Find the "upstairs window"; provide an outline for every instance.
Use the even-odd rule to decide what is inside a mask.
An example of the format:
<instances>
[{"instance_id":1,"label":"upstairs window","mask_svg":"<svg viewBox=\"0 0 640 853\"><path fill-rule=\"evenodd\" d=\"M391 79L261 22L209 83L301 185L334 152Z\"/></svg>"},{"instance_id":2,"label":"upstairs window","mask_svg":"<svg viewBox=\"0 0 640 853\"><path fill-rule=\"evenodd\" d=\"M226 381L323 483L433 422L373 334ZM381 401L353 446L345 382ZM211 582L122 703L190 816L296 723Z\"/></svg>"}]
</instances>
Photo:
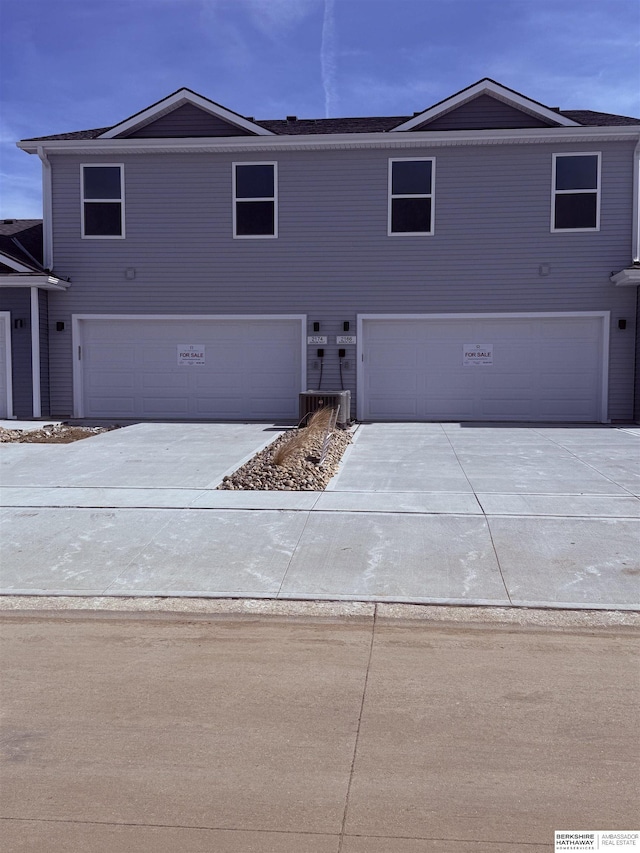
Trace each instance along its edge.
<instances>
[{"instance_id":1,"label":"upstairs window","mask_svg":"<svg viewBox=\"0 0 640 853\"><path fill-rule=\"evenodd\" d=\"M233 207L234 237L245 238L277 237L277 163L233 163Z\"/></svg>"},{"instance_id":2,"label":"upstairs window","mask_svg":"<svg viewBox=\"0 0 640 853\"><path fill-rule=\"evenodd\" d=\"M124 238L124 165L100 164L98 165L81 165L82 215L82 236L96 238Z\"/></svg>"},{"instance_id":3,"label":"upstairs window","mask_svg":"<svg viewBox=\"0 0 640 853\"><path fill-rule=\"evenodd\" d=\"M551 231L583 231L599 229L600 198L600 153L579 154L553 154L552 220Z\"/></svg>"},{"instance_id":4,"label":"upstairs window","mask_svg":"<svg viewBox=\"0 0 640 853\"><path fill-rule=\"evenodd\" d=\"M408 159L389 159L389 216L388 235L430 235L434 234L433 221L433 202L434 198L433 187L435 162L434 158Z\"/></svg>"}]
</instances>

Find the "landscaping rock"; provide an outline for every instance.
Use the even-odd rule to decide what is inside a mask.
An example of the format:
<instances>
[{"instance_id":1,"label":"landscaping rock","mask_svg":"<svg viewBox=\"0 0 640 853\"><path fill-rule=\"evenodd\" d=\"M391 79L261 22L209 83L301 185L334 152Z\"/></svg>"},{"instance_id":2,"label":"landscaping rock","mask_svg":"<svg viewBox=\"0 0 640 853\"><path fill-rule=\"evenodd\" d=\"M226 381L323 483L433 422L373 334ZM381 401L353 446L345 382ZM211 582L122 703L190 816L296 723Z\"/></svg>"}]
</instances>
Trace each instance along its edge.
<instances>
[{"instance_id":1,"label":"landscaping rock","mask_svg":"<svg viewBox=\"0 0 640 853\"><path fill-rule=\"evenodd\" d=\"M301 490L323 491L336 472L342 456L352 439L350 430L336 429L331 435L328 448L322 465L318 465L324 437L324 431L309 428L290 431L280 436L270 445L255 456L231 475L225 477L217 489L224 490ZM291 447L290 453L283 452L287 446ZM281 464L276 464L274 460L281 457Z\"/></svg>"},{"instance_id":2,"label":"landscaping rock","mask_svg":"<svg viewBox=\"0 0 640 853\"><path fill-rule=\"evenodd\" d=\"M119 428L115 426L103 427L89 427L71 426L64 424L50 424L36 430L25 430L0 428L0 443L69 443Z\"/></svg>"}]
</instances>

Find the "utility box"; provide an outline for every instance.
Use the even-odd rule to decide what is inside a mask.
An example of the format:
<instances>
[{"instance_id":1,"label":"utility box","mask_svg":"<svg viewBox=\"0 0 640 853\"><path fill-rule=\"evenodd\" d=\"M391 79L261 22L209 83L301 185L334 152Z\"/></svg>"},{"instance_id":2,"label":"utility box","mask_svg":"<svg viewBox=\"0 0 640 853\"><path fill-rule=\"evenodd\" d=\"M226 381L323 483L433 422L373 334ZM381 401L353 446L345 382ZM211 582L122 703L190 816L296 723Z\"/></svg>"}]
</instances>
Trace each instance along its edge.
<instances>
[{"instance_id":1,"label":"utility box","mask_svg":"<svg viewBox=\"0 0 640 853\"><path fill-rule=\"evenodd\" d=\"M351 422L350 412L351 400L351 394L350 390L343 390L331 392L311 391L301 392L299 395L299 420L303 425L307 421L309 416L320 409L325 408L338 408L336 423L342 426L348 426Z\"/></svg>"}]
</instances>

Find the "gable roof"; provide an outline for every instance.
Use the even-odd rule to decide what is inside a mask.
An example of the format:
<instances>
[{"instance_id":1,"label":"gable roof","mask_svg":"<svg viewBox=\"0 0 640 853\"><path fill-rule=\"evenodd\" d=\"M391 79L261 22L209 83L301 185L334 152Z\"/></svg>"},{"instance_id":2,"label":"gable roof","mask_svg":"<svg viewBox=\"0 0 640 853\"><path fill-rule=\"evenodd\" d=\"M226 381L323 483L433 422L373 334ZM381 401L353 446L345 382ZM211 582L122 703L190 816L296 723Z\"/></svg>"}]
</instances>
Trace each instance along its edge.
<instances>
[{"instance_id":1,"label":"gable roof","mask_svg":"<svg viewBox=\"0 0 640 853\"><path fill-rule=\"evenodd\" d=\"M241 116L185 88L179 89L171 95L114 126L91 129L25 139L21 142L77 141L123 137L137 132L186 104L192 104L241 131L238 135L289 136L376 133L383 133L422 129L420 126L448 113L482 95L488 95L526 114L538 117L545 125L571 127L579 126L596 127L607 127L640 125L640 118L636 118L588 110L562 110L545 106L490 79L486 78L425 110L417 112L412 116L395 116L327 118L257 120Z\"/></svg>"},{"instance_id":2,"label":"gable roof","mask_svg":"<svg viewBox=\"0 0 640 853\"><path fill-rule=\"evenodd\" d=\"M558 126L579 126L578 122L550 108L488 78L487 77L443 100L405 122L392 129L391 132L401 132L415 129L479 97L487 95L512 107L537 118L547 124Z\"/></svg>"},{"instance_id":3,"label":"gable roof","mask_svg":"<svg viewBox=\"0 0 640 853\"><path fill-rule=\"evenodd\" d=\"M240 115L198 94L187 88L181 88L172 94L99 134L99 138L110 138L126 136L130 133L150 124L185 104L191 104L204 112L217 118L244 131L258 135L270 135L271 131Z\"/></svg>"},{"instance_id":4,"label":"gable roof","mask_svg":"<svg viewBox=\"0 0 640 853\"><path fill-rule=\"evenodd\" d=\"M0 287L37 287L41 289L64 291L70 286L69 279L43 268L43 220L4 219L0 221Z\"/></svg>"},{"instance_id":5,"label":"gable roof","mask_svg":"<svg viewBox=\"0 0 640 853\"><path fill-rule=\"evenodd\" d=\"M9 267L13 270L20 268L24 271L42 272L43 250L43 229L42 220L29 220L5 219L0 221L0 261L5 267Z\"/></svg>"}]
</instances>

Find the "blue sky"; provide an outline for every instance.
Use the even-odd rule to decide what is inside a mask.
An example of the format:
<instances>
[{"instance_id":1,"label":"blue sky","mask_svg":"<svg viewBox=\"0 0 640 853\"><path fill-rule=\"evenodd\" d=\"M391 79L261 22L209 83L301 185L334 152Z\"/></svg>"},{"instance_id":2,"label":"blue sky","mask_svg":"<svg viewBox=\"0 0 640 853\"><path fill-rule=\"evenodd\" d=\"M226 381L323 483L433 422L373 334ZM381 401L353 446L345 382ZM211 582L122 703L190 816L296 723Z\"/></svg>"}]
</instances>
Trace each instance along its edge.
<instances>
[{"instance_id":1,"label":"blue sky","mask_svg":"<svg viewBox=\"0 0 640 853\"><path fill-rule=\"evenodd\" d=\"M245 115L266 118L368 115L406 115L425 108L486 76L548 105L569 109L591 109L640 117L640 2L634 0L293 0L0 0L1 51L0 56L0 217L41 217L39 160L14 148L16 139L111 125L184 86Z\"/></svg>"}]
</instances>

